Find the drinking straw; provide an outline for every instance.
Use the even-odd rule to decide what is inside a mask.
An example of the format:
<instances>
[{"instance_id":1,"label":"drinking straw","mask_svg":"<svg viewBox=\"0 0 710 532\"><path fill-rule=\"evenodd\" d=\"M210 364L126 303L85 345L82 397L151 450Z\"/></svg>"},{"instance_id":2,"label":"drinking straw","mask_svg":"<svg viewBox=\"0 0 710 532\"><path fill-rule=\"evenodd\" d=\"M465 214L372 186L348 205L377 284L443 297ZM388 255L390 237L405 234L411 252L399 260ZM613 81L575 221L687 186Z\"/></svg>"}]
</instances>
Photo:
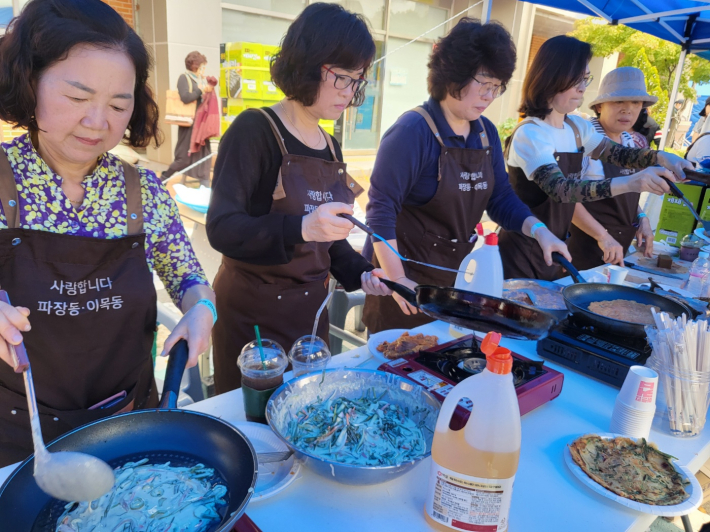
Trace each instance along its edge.
<instances>
[{"instance_id":1,"label":"drinking straw","mask_svg":"<svg viewBox=\"0 0 710 532\"><path fill-rule=\"evenodd\" d=\"M313 356L313 348L315 341L318 326L320 317L328 302L333 293L334 292L330 291L317 312L315 319L308 351L307 355L307 359Z\"/></svg>"},{"instance_id":2,"label":"drinking straw","mask_svg":"<svg viewBox=\"0 0 710 532\"><path fill-rule=\"evenodd\" d=\"M262 369L265 370L267 369L265 362L265 357L263 349L262 342L258 325L255 325L254 327L258 344L259 351L262 364Z\"/></svg>"}]
</instances>

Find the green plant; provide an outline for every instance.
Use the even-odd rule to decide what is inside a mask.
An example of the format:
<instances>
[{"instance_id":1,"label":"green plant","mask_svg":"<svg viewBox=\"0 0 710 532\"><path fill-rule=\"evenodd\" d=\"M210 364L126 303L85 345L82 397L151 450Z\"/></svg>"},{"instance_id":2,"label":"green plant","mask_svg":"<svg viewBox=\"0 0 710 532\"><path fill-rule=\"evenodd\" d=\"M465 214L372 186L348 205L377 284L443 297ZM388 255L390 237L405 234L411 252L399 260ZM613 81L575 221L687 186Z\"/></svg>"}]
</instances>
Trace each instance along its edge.
<instances>
[{"instance_id":1,"label":"green plant","mask_svg":"<svg viewBox=\"0 0 710 532\"><path fill-rule=\"evenodd\" d=\"M499 124L497 126L498 133L501 141L501 144L504 145L505 141L510 135L518 122L513 118L507 118L506 120Z\"/></svg>"}]
</instances>

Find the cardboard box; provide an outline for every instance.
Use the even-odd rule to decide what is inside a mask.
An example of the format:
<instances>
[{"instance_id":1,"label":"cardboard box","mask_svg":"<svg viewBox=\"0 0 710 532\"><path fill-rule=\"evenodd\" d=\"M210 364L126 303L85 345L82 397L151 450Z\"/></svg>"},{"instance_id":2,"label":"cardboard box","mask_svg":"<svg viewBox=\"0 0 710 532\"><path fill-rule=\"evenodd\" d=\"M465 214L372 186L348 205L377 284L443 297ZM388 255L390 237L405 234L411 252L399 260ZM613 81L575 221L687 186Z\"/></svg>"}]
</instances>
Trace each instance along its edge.
<instances>
[{"instance_id":1,"label":"cardboard box","mask_svg":"<svg viewBox=\"0 0 710 532\"><path fill-rule=\"evenodd\" d=\"M681 200L669 194L665 194L663 199L663 203L654 239L654 241L658 241L665 240L668 244L676 247L680 247L680 243L683 237L693 232L696 224L696 221L692 214ZM680 189L691 203L696 209L699 204L702 192L702 187L679 184Z\"/></svg>"},{"instance_id":2,"label":"cardboard box","mask_svg":"<svg viewBox=\"0 0 710 532\"><path fill-rule=\"evenodd\" d=\"M320 127L329 134L334 136L334 132L335 122L334 120L320 120L319 123Z\"/></svg>"},{"instance_id":3,"label":"cardboard box","mask_svg":"<svg viewBox=\"0 0 710 532\"><path fill-rule=\"evenodd\" d=\"M263 51L262 66L270 69L271 60L276 54L280 50L280 46L268 45L263 45Z\"/></svg>"},{"instance_id":4,"label":"cardboard box","mask_svg":"<svg viewBox=\"0 0 710 532\"><path fill-rule=\"evenodd\" d=\"M262 98L263 100L274 101L278 101L284 98L284 94L274 85L268 72L261 72L261 77L260 82L261 86Z\"/></svg>"},{"instance_id":5,"label":"cardboard box","mask_svg":"<svg viewBox=\"0 0 710 532\"><path fill-rule=\"evenodd\" d=\"M229 67L252 67L263 68L264 64L263 60L264 54L264 49L263 45L257 43L241 42L234 42L225 44L225 53Z\"/></svg>"}]
</instances>

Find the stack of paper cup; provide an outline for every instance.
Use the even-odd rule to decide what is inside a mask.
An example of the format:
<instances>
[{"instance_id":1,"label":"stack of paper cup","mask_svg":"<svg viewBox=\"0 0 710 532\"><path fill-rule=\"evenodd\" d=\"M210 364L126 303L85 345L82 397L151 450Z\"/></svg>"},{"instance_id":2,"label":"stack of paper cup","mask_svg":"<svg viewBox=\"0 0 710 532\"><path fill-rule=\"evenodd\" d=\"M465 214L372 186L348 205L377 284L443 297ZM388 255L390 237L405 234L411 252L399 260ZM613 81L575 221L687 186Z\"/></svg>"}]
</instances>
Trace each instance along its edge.
<instances>
[{"instance_id":1,"label":"stack of paper cup","mask_svg":"<svg viewBox=\"0 0 710 532\"><path fill-rule=\"evenodd\" d=\"M658 382L658 374L652 369L642 366L632 366L629 371L616 400L611 420L610 432L637 438L648 438L656 408L656 401Z\"/></svg>"}]
</instances>

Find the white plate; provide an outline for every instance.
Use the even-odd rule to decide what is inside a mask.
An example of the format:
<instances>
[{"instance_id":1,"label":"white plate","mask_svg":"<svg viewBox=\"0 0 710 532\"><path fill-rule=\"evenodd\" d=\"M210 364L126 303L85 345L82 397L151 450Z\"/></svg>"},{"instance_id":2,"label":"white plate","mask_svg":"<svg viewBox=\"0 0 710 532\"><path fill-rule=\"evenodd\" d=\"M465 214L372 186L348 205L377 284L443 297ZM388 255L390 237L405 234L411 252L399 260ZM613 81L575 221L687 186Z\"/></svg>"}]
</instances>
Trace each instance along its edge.
<instances>
[{"instance_id":1,"label":"white plate","mask_svg":"<svg viewBox=\"0 0 710 532\"><path fill-rule=\"evenodd\" d=\"M581 482L594 491L622 505L643 513L672 517L685 515L699 508L703 498L702 488L692 472L685 467L678 465L675 461L671 461L672 465L690 483L684 487L690 497L680 504L668 506L662 506L640 503L620 496L600 485L590 477L577 465L572 456L569 447L578 437L576 437L565 446L564 455L565 462L571 471ZM604 439L613 439L617 437L629 437L618 434L606 433L593 434ZM639 439L630 437L631 440L637 441Z\"/></svg>"},{"instance_id":2,"label":"white plate","mask_svg":"<svg viewBox=\"0 0 710 532\"><path fill-rule=\"evenodd\" d=\"M706 242L710 243L710 237L706 236L705 233L704 228L700 227L699 227L695 229L694 234L701 239Z\"/></svg>"},{"instance_id":3,"label":"white plate","mask_svg":"<svg viewBox=\"0 0 710 532\"><path fill-rule=\"evenodd\" d=\"M287 460L275 463L259 464L258 480L251 501L260 501L272 496L283 490L295 480L300 470L301 465L292 454ZM262 452L272 452L287 451L288 447L277 437L269 426L252 422L240 421L232 424L242 432L251 443L257 453Z\"/></svg>"},{"instance_id":4,"label":"white plate","mask_svg":"<svg viewBox=\"0 0 710 532\"><path fill-rule=\"evenodd\" d=\"M383 353L377 350L378 346L385 341L389 342L393 342L399 338L404 333L410 331L406 329L390 329L392 330L381 331L370 336L367 343L368 348L371 354L377 359L388 363L391 359L386 358Z\"/></svg>"}]
</instances>

